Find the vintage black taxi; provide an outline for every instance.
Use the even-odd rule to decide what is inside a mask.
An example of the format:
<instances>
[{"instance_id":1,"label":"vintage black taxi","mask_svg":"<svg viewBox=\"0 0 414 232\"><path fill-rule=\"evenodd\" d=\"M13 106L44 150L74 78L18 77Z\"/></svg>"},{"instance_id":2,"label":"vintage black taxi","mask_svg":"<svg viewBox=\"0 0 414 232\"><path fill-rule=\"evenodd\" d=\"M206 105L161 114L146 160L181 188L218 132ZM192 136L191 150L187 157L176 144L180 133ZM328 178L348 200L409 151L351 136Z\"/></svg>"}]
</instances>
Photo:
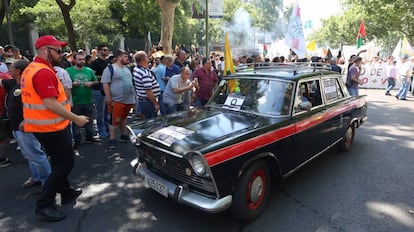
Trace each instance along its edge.
<instances>
[{"instance_id":1,"label":"vintage black taxi","mask_svg":"<svg viewBox=\"0 0 414 232\"><path fill-rule=\"evenodd\" d=\"M131 139L137 150L137 159L131 163L134 167L134 173L143 178L147 187L151 188L160 194L177 202L211 213L219 212L230 209L237 218L247 221L253 220L264 210L270 196L272 180L279 180L285 178L334 145L343 152L350 149L354 139L355 131L366 119L367 104L365 96L351 97L346 88L340 74L318 67L300 64L269 67L234 74L223 79L206 106L141 122L134 122L128 125Z\"/></svg>"}]
</instances>

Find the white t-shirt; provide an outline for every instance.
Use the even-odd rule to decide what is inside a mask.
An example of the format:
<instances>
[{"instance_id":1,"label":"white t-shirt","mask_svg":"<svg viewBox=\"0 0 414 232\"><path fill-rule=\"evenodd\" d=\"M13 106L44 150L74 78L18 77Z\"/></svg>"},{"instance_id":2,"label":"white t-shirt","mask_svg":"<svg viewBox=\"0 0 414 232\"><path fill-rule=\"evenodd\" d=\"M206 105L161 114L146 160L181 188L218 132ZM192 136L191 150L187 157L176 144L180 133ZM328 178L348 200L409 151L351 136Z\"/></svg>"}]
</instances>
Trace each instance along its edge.
<instances>
[{"instance_id":1,"label":"white t-shirt","mask_svg":"<svg viewBox=\"0 0 414 232\"><path fill-rule=\"evenodd\" d=\"M407 71L410 75L412 72L412 66L410 61L405 61L407 62L403 63L399 70L399 72L400 76L404 76L404 79L407 75Z\"/></svg>"}]
</instances>

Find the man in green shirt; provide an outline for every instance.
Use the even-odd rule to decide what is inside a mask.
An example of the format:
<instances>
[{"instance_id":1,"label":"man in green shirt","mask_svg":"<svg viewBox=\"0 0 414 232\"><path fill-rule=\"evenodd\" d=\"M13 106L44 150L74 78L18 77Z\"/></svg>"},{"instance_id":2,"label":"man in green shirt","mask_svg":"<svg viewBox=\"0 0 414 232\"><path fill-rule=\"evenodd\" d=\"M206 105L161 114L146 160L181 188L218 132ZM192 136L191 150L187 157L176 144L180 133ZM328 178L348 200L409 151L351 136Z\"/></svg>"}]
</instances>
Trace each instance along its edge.
<instances>
[{"instance_id":1,"label":"man in green shirt","mask_svg":"<svg viewBox=\"0 0 414 232\"><path fill-rule=\"evenodd\" d=\"M68 72L72 81L72 97L73 103L72 112L76 114L80 114L92 118L93 116L93 104L92 87L99 84L99 83L92 69L85 67L85 55L81 53L75 54L75 66L67 68L67 72ZM74 142L74 146L75 154L79 154L79 146L81 142L81 137L80 128L74 123L72 123L72 131ZM99 143L98 140L93 138L94 134L93 129L93 120L90 120L85 126L85 130L86 132L85 137L86 137L85 141L88 143Z\"/></svg>"}]
</instances>

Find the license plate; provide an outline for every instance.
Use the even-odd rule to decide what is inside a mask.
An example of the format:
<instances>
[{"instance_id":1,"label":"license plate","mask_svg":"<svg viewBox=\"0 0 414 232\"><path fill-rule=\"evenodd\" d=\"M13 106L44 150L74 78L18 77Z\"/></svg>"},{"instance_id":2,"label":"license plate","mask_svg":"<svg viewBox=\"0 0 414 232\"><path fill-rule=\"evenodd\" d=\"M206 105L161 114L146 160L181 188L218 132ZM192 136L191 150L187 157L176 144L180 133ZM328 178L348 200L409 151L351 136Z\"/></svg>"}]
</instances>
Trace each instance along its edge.
<instances>
[{"instance_id":1,"label":"license plate","mask_svg":"<svg viewBox=\"0 0 414 232\"><path fill-rule=\"evenodd\" d=\"M159 182L151 177L150 177L146 175L145 178L145 184L151 188L165 197L168 197L168 187L165 185Z\"/></svg>"}]
</instances>

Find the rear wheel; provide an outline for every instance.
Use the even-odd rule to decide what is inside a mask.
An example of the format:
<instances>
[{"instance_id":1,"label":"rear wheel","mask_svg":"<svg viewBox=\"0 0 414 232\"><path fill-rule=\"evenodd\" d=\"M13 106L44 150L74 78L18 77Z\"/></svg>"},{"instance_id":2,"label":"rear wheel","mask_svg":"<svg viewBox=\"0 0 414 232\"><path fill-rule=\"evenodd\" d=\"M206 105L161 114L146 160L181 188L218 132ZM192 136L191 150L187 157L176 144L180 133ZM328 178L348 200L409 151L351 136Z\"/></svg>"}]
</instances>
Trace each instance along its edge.
<instances>
[{"instance_id":1,"label":"rear wheel","mask_svg":"<svg viewBox=\"0 0 414 232\"><path fill-rule=\"evenodd\" d=\"M235 217L240 219L244 221L251 221L261 214L267 204L269 198L271 185L271 181L268 167L265 162L261 160L254 163L243 173L238 182L233 195L233 202L231 208L232 212Z\"/></svg>"},{"instance_id":2,"label":"rear wheel","mask_svg":"<svg viewBox=\"0 0 414 232\"><path fill-rule=\"evenodd\" d=\"M337 148L341 151L347 151L351 149L351 146L353 142L355 134L355 123L353 123L349 125L344 134L343 137L342 141L339 142Z\"/></svg>"}]
</instances>

